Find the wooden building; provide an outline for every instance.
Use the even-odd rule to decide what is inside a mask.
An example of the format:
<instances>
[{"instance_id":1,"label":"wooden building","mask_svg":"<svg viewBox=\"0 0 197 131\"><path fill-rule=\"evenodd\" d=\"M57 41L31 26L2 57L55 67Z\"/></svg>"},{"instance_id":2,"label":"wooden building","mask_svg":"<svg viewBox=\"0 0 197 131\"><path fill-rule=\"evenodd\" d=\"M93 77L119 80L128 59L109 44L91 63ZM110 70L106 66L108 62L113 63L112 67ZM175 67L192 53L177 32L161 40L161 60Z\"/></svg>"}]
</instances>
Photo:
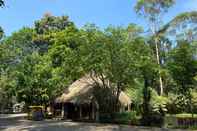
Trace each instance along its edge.
<instances>
[{"instance_id":1,"label":"wooden building","mask_svg":"<svg viewBox=\"0 0 197 131\"><path fill-rule=\"evenodd\" d=\"M80 120L84 120L99 121L99 117L100 109L101 108L96 99L93 92L97 91L99 89L95 90L96 83L101 83L100 80L94 79L87 75L78 80L73 83L67 88L66 88L64 92L60 97L56 98L55 102L58 107L59 105L59 110L61 107L61 116L65 119ZM131 101L129 97L123 92L121 92L119 98L120 108L119 112L125 111L129 111L131 107Z\"/></svg>"}]
</instances>

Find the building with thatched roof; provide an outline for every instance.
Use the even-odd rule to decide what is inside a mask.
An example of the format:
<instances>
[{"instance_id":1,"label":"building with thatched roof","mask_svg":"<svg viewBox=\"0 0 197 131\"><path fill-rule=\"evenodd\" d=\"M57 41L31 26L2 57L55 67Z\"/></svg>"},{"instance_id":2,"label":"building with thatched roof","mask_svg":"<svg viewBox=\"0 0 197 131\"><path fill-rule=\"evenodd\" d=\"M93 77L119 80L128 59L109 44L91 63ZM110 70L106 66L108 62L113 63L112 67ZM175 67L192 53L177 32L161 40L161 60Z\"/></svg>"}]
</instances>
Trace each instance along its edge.
<instances>
[{"instance_id":1,"label":"building with thatched roof","mask_svg":"<svg viewBox=\"0 0 197 131\"><path fill-rule=\"evenodd\" d=\"M114 98L108 94L106 96L104 95L95 97L95 92L97 93L101 88L101 86L100 85L98 89L98 84L102 84L101 80L96 78L93 79L93 78L87 75L78 80L77 80L73 83L67 88L66 88L64 92L60 97L56 98L55 103L59 103L61 105L62 111L62 117L66 118L67 119L75 119L94 120L98 120L99 118L99 114L101 109L101 105L103 105L98 103L103 103L104 101L99 102L98 97L102 98L106 97L110 98ZM121 111L131 110L130 109L131 105L131 101L129 97L123 92L121 91L119 96L120 110ZM102 92L101 90L99 94L104 94L103 90Z\"/></svg>"}]
</instances>

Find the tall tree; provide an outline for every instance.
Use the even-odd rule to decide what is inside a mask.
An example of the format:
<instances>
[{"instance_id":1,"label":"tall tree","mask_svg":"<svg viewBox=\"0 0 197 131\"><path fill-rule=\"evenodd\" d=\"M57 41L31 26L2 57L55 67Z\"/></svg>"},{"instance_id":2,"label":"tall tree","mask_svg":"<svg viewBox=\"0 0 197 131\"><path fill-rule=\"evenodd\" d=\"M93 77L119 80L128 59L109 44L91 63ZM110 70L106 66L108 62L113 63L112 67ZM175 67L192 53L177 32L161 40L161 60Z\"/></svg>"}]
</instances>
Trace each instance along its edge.
<instances>
[{"instance_id":1,"label":"tall tree","mask_svg":"<svg viewBox=\"0 0 197 131\"><path fill-rule=\"evenodd\" d=\"M0 55L0 60L1 67L0 65L1 70L5 70L7 68L12 69L10 68L15 68L17 64L19 64L26 55L31 54L34 50L35 52L36 48L32 43L33 36L35 35L34 31L32 29L28 28L24 28L12 34L11 36L7 37L1 41L0 47L0 51L2 52Z\"/></svg>"},{"instance_id":2,"label":"tall tree","mask_svg":"<svg viewBox=\"0 0 197 131\"><path fill-rule=\"evenodd\" d=\"M34 35L33 43L39 48L39 52L42 53L42 54L47 52L48 50L48 49L53 42L51 42L52 38L55 37L54 34L62 31L66 29L67 28L72 27L70 28L75 28L75 26L73 22L69 20L69 17L67 16L57 16L57 17L50 14L51 13L46 13L42 19L36 21L34 25L34 29L36 33L35 37Z\"/></svg>"},{"instance_id":3,"label":"tall tree","mask_svg":"<svg viewBox=\"0 0 197 131\"><path fill-rule=\"evenodd\" d=\"M93 81L96 76L102 83L103 88L110 88L116 99L115 101L110 102L115 104L111 106L113 111L117 111L119 105L118 100L121 91L125 90L126 87L131 83L133 83L133 79L136 73L134 68L135 66L135 62L134 64L136 49L137 45L144 41L139 37L139 33L142 29L137 26L132 24L128 28L118 27L108 27L104 32L100 30L96 27L91 25L90 26L86 26L85 30L87 39L87 43L84 43L81 47L81 51L83 55L82 59L85 71L93 75Z\"/></svg>"},{"instance_id":4,"label":"tall tree","mask_svg":"<svg viewBox=\"0 0 197 131\"><path fill-rule=\"evenodd\" d=\"M159 36L158 38L157 33L161 27L162 19L163 14L167 12L170 7L174 4L174 0L138 0L136 5L135 7L137 14L144 17L147 21L152 34L154 40L155 48L156 58L158 65L161 65L160 55L159 44ZM160 69L159 70L159 75L160 90L159 92L161 96L163 93L163 82Z\"/></svg>"}]
</instances>

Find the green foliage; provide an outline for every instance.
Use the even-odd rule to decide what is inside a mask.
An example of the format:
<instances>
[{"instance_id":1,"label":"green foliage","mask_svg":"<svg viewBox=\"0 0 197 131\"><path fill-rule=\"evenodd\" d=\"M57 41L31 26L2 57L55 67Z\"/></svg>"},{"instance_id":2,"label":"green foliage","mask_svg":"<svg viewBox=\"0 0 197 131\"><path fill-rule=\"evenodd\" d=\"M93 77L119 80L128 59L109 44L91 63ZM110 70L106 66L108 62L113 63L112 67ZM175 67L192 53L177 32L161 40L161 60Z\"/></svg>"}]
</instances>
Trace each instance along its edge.
<instances>
[{"instance_id":1,"label":"green foliage","mask_svg":"<svg viewBox=\"0 0 197 131\"><path fill-rule=\"evenodd\" d=\"M152 90L152 97L151 101L152 111L158 113L163 113L167 112L167 108L168 98L163 96L159 96L156 91Z\"/></svg>"},{"instance_id":2,"label":"green foliage","mask_svg":"<svg viewBox=\"0 0 197 131\"><path fill-rule=\"evenodd\" d=\"M190 104L189 106L189 104L190 102L188 98L187 97L187 96L179 94L180 95L170 93L169 92L168 97L169 100L167 105L168 111L168 113L173 114L188 112L190 112L191 113L189 109ZM193 113L196 113L197 106L197 102L196 100L197 94L195 90L190 90L192 98L191 97L191 102L193 110Z\"/></svg>"},{"instance_id":3,"label":"green foliage","mask_svg":"<svg viewBox=\"0 0 197 131\"><path fill-rule=\"evenodd\" d=\"M73 24L73 22L69 21L68 16L56 17L51 15L50 13L46 13L42 19L38 21L35 22L35 29L38 34L42 34L47 33L53 31L58 31L63 30L68 26L72 26Z\"/></svg>"},{"instance_id":4,"label":"green foliage","mask_svg":"<svg viewBox=\"0 0 197 131\"><path fill-rule=\"evenodd\" d=\"M192 96L191 100L192 108L193 108L192 111L193 113L197 113L196 109L197 111L197 91L195 90L191 90L191 98Z\"/></svg>"},{"instance_id":5,"label":"green foliage","mask_svg":"<svg viewBox=\"0 0 197 131\"><path fill-rule=\"evenodd\" d=\"M189 25L193 27L189 29L191 30L190 31L192 32L192 35L195 31L196 33L195 29L197 17L197 13L196 11L193 11L189 12L185 12L181 13L175 17L169 22L162 27L158 32L157 34L160 35L164 34L166 35L165 33L169 31L170 33L170 31L173 32L173 35L177 35L177 33L184 33L184 31L186 31L187 28L184 27L187 27ZM185 39L189 40L188 36L189 38L188 34L184 39ZM183 29L183 31L180 32L180 29Z\"/></svg>"},{"instance_id":6,"label":"green foliage","mask_svg":"<svg viewBox=\"0 0 197 131\"><path fill-rule=\"evenodd\" d=\"M127 124L138 125L139 123L139 117L137 115L135 111L133 111L129 112L115 113L114 113L110 115L108 114L101 114L100 117L100 122L105 123L110 123L123 124Z\"/></svg>"},{"instance_id":7,"label":"green foliage","mask_svg":"<svg viewBox=\"0 0 197 131\"><path fill-rule=\"evenodd\" d=\"M81 58L79 50L80 46L85 39L83 38L81 32L80 32L74 27L69 27L66 29L61 31L54 34L54 38L52 39L53 43L49 49L48 51L48 55L50 59L52 66L55 70L61 70L63 76L68 78L66 79L73 81L71 80L77 79L83 74L83 70L81 64Z\"/></svg>"},{"instance_id":8,"label":"green foliage","mask_svg":"<svg viewBox=\"0 0 197 131\"><path fill-rule=\"evenodd\" d=\"M181 111L193 112L193 107L192 100L191 89L193 89L196 87L195 78L197 72L197 68L196 53L195 48L192 48L192 44L186 41L178 41L178 43L177 47L172 50L169 58L168 67L170 73L177 85L177 91L182 94L178 96L176 102L182 108Z\"/></svg>"},{"instance_id":9,"label":"green foliage","mask_svg":"<svg viewBox=\"0 0 197 131\"><path fill-rule=\"evenodd\" d=\"M3 74L1 74L0 77L0 111L3 112L3 109L6 108L10 108L12 107L13 99L14 92L13 88L14 88L16 83L15 82L14 80L9 78L7 75Z\"/></svg>"},{"instance_id":10,"label":"green foliage","mask_svg":"<svg viewBox=\"0 0 197 131\"><path fill-rule=\"evenodd\" d=\"M185 41L181 41L183 42L179 42L177 48L176 48L171 52L170 59L168 66L171 74L172 74L172 76L180 88L179 87L180 92L185 93L187 93L190 88L195 88L193 87L194 83L194 77L196 76L197 70L197 62L195 58L196 53L189 43Z\"/></svg>"},{"instance_id":11,"label":"green foliage","mask_svg":"<svg viewBox=\"0 0 197 131\"><path fill-rule=\"evenodd\" d=\"M86 38L87 39L86 43L82 44L80 47L83 65L85 72L87 72L96 76L101 80L104 87L106 88L106 86L110 87L110 88L114 89L114 95L118 98L121 90L124 90L129 84L133 83L134 78L137 74L138 73L134 71L137 66L138 66L135 62L140 56L140 52L138 51L144 51L140 49L139 49L137 45L137 44L140 45L145 46L142 38L136 35L133 39L130 35L130 34L132 30L130 29L135 27L135 31L137 27L134 26L134 25L127 28L121 27L116 28L114 27L110 27L108 28L103 32L93 25L88 25L81 31L87 31ZM106 83L106 80L109 80L110 84L110 85ZM114 104L117 106L118 103ZM129 30L128 32L128 28L130 28Z\"/></svg>"},{"instance_id":12,"label":"green foliage","mask_svg":"<svg viewBox=\"0 0 197 131\"><path fill-rule=\"evenodd\" d=\"M9 70L13 69L21 62L24 57L25 56L32 53L36 48L32 43L32 39L35 33L34 33L33 29L27 28L23 28L17 32L13 33L13 35L9 37L7 37L1 41L0 48L0 53L1 51L0 58L0 66L1 70Z\"/></svg>"},{"instance_id":13,"label":"green foliage","mask_svg":"<svg viewBox=\"0 0 197 131\"><path fill-rule=\"evenodd\" d=\"M0 7L4 6L4 2L5 4L4 0L0 0Z\"/></svg>"},{"instance_id":14,"label":"green foliage","mask_svg":"<svg viewBox=\"0 0 197 131\"><path fill-rule=\"evenodd\" d=\"M36 104L42 105L46 105L53 101L56 96L62 94L62 90L71 80L79 78L73 73L72 77L68 77L68 74L71 75L71 72L75 72L76 67L71 70L70 69L75 63L75 59L77 62L76 56L71 46L75 44L75 41L79 43L77 38L75 37L76 29L70 25L68 19L65 17L55 17L49 16L52 18L43 18L41 21L37 21L38 25L35 25L35 28L28 28L26 27L14 33L9 37L5 38L0 45L0 49L1 53L0 58L0 74L3 74L2 77L5 76L12 80L14 84L9 88L9 92L7 91L5 92L16 96L18 101L25 101L27 105ZM54 55L56 54L65 59L61 61L64 64L54 66L54 59L60 59ZM38 33L37 30L43 30L45 34ZM43 29L47 22L49 28ZM64 53L65 49L71 51L67 51L67 53ZM61 56L61 52L65 54L65 56ZM12 84L9 81L7 84L8 85ZM66 29L69 25L70 29ZM0 85L3 85L3 81L2 81ZM49 49L50 45L53 47ZM60 50L61 47L64 50ZM66 39L63 38L66 36ZM62 35L60 35L62 31ZM52 19L52 21L49 20ZM53 24L56 23L56 25Z\"/></svg>"},{"instance_id":15,"label":"green foliage","mask_svg":"<svg viewBox=\"0 0 197 131\"><path fill-rule=\"evenodd\" d=\"M178 118L197 118L197 114L192 114L194 115L186 113L182 113L180 114L179 114L174 115Z\"/></svg>"},{"instance_id":16,"label":"green foliage","mask_svg":"<svg viewBox=\"0 0 197 131\"><path fill-rule=\"evenodd\" d=\"M161 22L161 15L163 15L163 13L167 12L170 7L175 3L175 0L138 0L135 6L135 9L136 13L148 19L149 22L152 22L156 24L156 21L157 22ZM158 24L160 23L157 23Z\"/></svg>"},{"instance_id":17,"label":"green foliage","mask_svg":"<svg viewBox=\"0 0 197 131\"><path fill-rule=\"evenodd\" d=\"M152 15L158 14L162 12L166 12L168 8L172 6L175 2L175 0L138 0L136 5L135 8L137 12L143 12L147 13L147 12L151 14Z\"/></svg>"},{"instance_id":18,"label":"green foliage","mask_svg":"<svg viewBox=\"0 0 197 131\"><path fill-rule=\"evenodd\" d=\"M143 103L143 92L142 94L143 90L143 82L139 80L135 80L135 83L131 86L133 87L128 87L126 90L126 92L130 98L131 98L133 107L131 108L134 109L139 115L141 112L141 106Z\"/></svg>"},{"instance_id":19,"label":"green foliage","mask_svg":"<svg viewBox=\"0 0 197 131\"><path fill-rule=\"evenodd\" d=\"M3 38L4 32L1 26L0 27L0 40Z\"/></svg>"},{"instance_id":20,"label":"green foliage","mask_svg":"<svg viewBox=\"0 0 197 131\"><path fill-rule=\"evenodd\" d=\"M185 96L181 95L180 95L169 93L168 96L169 102L167 107L168 109L168 113L173 114L180 113L184 112L188 102Z\"/></svg>"},{"instance_id":21,"label":"green foliage","mask_svg":"<svg viewBox=\"0 0 197 131\"><path fill-rule=\"evenodd\" d=\"M137 115L135 111L131 111L133 112L128 112L116 113L112 114L113 119L115 123L122 124L131 124L135 125L138 124L138 119Z\"/></svg>"},{"instance_id":22,"label":"green foliage","mask_svg":"<svg viewBox=\"0 0 197 131\"><path fill-rule=\"evenodd\" d=\"M49 105L55 98L61 94L64 89L74 81L87 74L100 80L98 84L103 90L96 90L98 104L106 108L100 108L100 112L109 113L117 112L119 104L118 99L121 91L126 91L131 98L135 112L119 113L109 115L109 119L113 118L115 122L125 123L137 121L136 114L141 115L143 122L152 125L155 121L162 125L163 117L166 112L171 113L191 112L190 108L192 107L194 112L197 108L197 97L195 89L197 82L196 42L192 39L185 41L179 41L175 39L176 42L171 42L165 34L167 29L171 28L175 28L179 25L192 23L195 24L196 20L196 12L187 12L176 17L168 24L162 27L158 18L170 8L174 4L175 0L138 0L136 7L136 12L144 17L148 18L149 22L155 25L151 36L144 37L143 30L141 27L135 24L130 24L126 27L116 27L110 26L103 30L100 29L93 24L88 24L79 29L74 24L67 16L58 17L47 14L40 20L36 21L33 28L24 27L7 38L3 35L3 31L0 27L0 104L4 105L12 103L13 97L16 97L18 101L25 101L27 105ZM165 91L163 96L158 95L159 81L159 76L161 76ZM158 52L159 60L155 57ZM0 7L2 2L0 0Z\"/></svg>"},{"instance_id":23,"label":"green foliage","mask_svg":"<svg viewBox=\"0 0 197 131\"><path fill-rule=\"evenodd\" d=\"M168 107L169 101L168 97L163 96L159 96L157 92L153 89L151 89L151 93L150 106L150 111L153 112L160 114L165 113L168 111ZM142 110L141 107L142 109L143 99L143 87L137 87L139 88L134 89L136 88L131 88L127 89L127 93L128 93L133 103L133 109L137 111L138 114L140 114Z\"/></svg>"},{"instance_id":24,"label":"green foliage","mask_svg":"<svg viewBox=\"0 0 197 131\"><path fill-rule=\"evenodd\" d=\"M180 129L181 128L195 130L196 128L196 124L195 124L197 119L197 115L196 114L182 113L180 114L167 114L165 119L167 120L165 120L166 124L165 127L170 128L176 128Z\"/></svg>"}]
</instances>

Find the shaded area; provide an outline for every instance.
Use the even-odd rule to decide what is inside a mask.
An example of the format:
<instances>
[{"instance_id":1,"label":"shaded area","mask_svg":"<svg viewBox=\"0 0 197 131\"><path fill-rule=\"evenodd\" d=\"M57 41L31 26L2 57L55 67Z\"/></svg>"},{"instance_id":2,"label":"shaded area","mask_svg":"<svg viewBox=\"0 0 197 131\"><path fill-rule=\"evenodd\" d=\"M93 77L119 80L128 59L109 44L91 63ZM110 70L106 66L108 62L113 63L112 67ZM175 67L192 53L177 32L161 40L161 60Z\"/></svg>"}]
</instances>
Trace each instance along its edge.
<instances>
[{"instance_id":1,"label":"shaded area","mask_svg":"<svg viewBox=\"0 0 197 131\"><path fill-rule=\"evenodd\" d=\"M93 123L79 123L75 122L59 121L50 120L42 121L29 121L19 117L17 118L0 118L0 130L3 131L172 131L168 129L153 128L143 127L126 126L122 125L101 124ZM177 131L185 131L183 130L174 130Z\"/></svg>"}]
</instances>

